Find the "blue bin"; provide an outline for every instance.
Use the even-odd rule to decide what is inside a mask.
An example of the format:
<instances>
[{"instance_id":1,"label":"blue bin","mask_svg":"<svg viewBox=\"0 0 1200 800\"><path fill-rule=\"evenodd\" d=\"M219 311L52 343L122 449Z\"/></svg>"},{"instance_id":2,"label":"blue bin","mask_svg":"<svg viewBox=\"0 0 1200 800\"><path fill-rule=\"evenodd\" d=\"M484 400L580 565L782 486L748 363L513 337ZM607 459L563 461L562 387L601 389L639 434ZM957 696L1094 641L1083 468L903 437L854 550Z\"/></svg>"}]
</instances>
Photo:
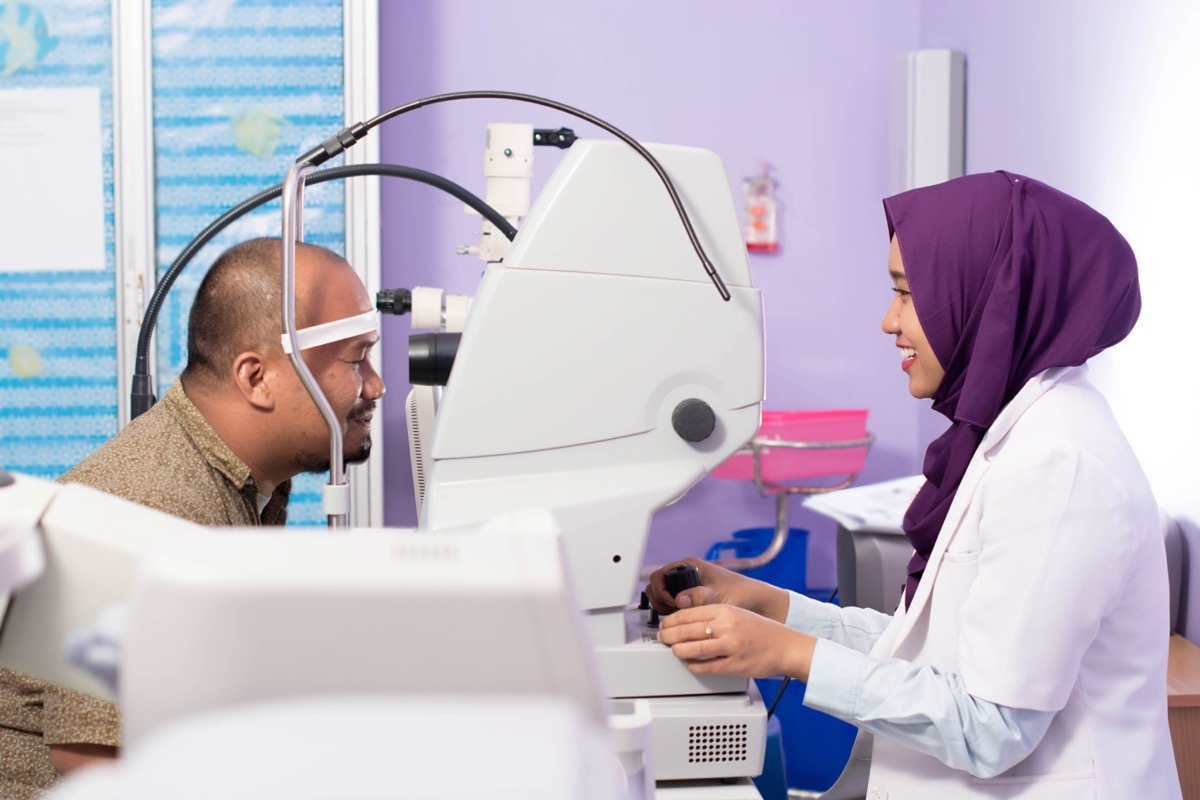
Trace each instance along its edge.
<instances>
[{"instance_id":1,"label":"blue bin","mask_svg":"<svg viewBox=\"0 0 1200 800\"><path fill-rule=\"evenodd\" d=\"M822 792L836 781L847 761L856 733L854 726L803 705L805 684L792 680L775 709L772 721L778 720L788 788ZM745 572L748 576L824 601L829 601L832 589L807 589L806 579L808 531L791 527L786 544L777 557L762 567ZM714 544L706 554L706 561L730 557L749 558L764 552L774 535L774 528L753 528L733 532L731 540ZM768 708L776 698L782 684L781 679L758 679L756 683Z\"/></svg>"},{"instance_id":2,"label":"blue bin","mask_svg":"<svg viewBox=\"0 0 1200 800\"><path fill-rule=\"evenodd\" d=\"M768 722L763 772L752 780L763 800L787 800L787 792L786 771L780 724L777 717L772 717Z\"/></svg>"},{"instance_id":3,"label":"blue bin","mask_svg":"<svg viewBox=\"0 0 1200 800\"><path fill-rule=\"evenodd\" d=\"M797 528L789 528L788 539L780 553L766 565L744 573L750 576L768 583L803 593L806 589L807 547L809 531ZM716 543L706 552L705 560L716 560L722 558L751 558L765 552L775 534L774 528L763 527L738 530L733 533L731 540Z\"/></svg>"},{"instance_id":4,"label":"blue bin","mask_svg":"<svg viewBox=\"0 0 1200 800\"><path fill-rule=\"evenodd\" d=\"M788 685L775 710L773 718L780 721L787 784L790 788L818 792L826 791L837 780L848 759L856 734L856 728L848 723L803 705L805 685L793 679ZM768 708L776 698L782 684L781 679L757 679L756 683Z\"/></svg>"}]
</instances>

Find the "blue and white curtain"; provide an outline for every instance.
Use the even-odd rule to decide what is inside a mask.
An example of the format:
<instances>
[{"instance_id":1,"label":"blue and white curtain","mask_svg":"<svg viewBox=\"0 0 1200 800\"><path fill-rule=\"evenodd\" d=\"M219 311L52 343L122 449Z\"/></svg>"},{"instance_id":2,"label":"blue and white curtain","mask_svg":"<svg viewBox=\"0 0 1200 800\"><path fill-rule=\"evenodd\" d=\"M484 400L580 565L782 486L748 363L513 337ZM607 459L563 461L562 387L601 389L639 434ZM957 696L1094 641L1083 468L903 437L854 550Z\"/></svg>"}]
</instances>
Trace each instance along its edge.
<instances>
[{"instance_id":1,"label":"blue and white curtain","mask_svg":"<svg viewBox=\"0 0 1200 800\"><path fill-rule=\"evenodd\" d=\"M156 260L160 276L196 234L229 208L280 181L295 157L344 127L343 0L153 0L151 7ZM116 379L117 338L113 224L112 23L110 3L126 0L0 0L0 88L86 86L101 89L107 258L104 272L0 273L0 467L50 478L57 477L118 431L118 392L129 393ZM277 201L238 220L199 252L175 282L157 322L158 358L154 372L160 397L186 363L186 321L193 296L210 263L227 247L248 237L279 234L280 213ZM330 181L305 189L305 239L342 253L345 240L344 186ZM324 524L320 495L323 476L302 476L296 483L289 515L294 524ZM0 177L0 192L21 191Z\"/></svg>"}]
</instances>

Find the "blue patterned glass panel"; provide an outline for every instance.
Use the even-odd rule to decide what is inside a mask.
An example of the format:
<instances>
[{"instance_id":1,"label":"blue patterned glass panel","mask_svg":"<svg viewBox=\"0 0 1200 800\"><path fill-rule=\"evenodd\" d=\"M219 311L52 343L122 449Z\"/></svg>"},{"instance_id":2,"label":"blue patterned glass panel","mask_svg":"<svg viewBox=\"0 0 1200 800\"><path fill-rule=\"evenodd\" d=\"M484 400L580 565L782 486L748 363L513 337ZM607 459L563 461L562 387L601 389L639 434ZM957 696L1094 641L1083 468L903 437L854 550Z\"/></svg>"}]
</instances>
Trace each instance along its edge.
<instances>
[{"instance_id":1,"label":"blue patterned glass panel","mask_svg":"<svg viewBox=\"0 0 1200 800\"><path fill-rule=\"evenodd\" d=\"M104 269L48 272L0 272L0 467L46 478L56 478L118 431L116 360L116 307L113 235L112 38L109 0L34 0L30 2L0 2L0 90L89 87L100 91L105 247ZM22 187L6 185L0 175L0 192L20 192ZM62 220L63 235L70 235L71 220Z\"/></svg>"},{"instance_id":2,"label":"blue patterned glass panel","mask_svg":"<svg viewBox=\"0 0 1200 800\"><path fill-rule=\"evenodd\" d=\"M153 0L152 17L157 259L160 276L194 237L227 210L260 191L281 182L293 159L344 127L343 12L341 0ZM230 245L257 236L280 234L280 208L277 200L239 219L200 251L185 268L169 294L157 324L158 358L155 377L160 397L186 364L186 322L196 289L211 263ZM305 188L305 240L344 254L344 187L339 180ZM295 481L288 515L292 524L325 524L319 493L328 476L305 475Z\"/></svg>"}]
</instances>

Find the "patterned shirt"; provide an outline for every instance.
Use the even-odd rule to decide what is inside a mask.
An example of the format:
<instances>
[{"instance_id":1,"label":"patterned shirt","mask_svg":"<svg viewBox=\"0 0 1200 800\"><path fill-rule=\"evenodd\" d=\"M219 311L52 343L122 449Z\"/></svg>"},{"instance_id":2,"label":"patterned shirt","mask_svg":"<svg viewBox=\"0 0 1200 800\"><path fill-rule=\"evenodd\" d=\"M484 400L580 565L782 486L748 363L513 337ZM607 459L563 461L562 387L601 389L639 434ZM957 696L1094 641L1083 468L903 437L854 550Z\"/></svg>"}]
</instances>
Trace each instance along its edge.
<instances>
[{"instance_id":1,"label":"patterned shirt","mask_svg":"<svg viewBox=\"0 0 1200 800\"><path fill-rule=\"evenodd\" d=\"M58 480L65 483L80 483L202 525L219 526L284 525L290 482L284 482L276 489L260 516L258 509L258 491L249 467L234 454L184 393L181 382L176 380L162 400Z\"/></svg>"},{"instance_id":2,"label":"patterned shirt","mask_svg":"<svg viewBox=\"0 0 1200 800\"><path fill-rule=\"evenodd\" d=\"M58 480L64 483L80 483L199 524L213 526L284 525L291 481L281 483L259 514L259 494L249 468L229 448L186 395L177 379L162 400ZM0 666L0 797L9 800L33 800L58 780L48 744L91 744L115 747L120 745L120 714L116 704Z\"/></svg>"},{"instance_id":3,"label":"patterned shirt","mask_svg":"<svg viewBox=\"0 0 1200 800\"><path fill-rule=\"evenodd\" d=\"M57 781L58 774L50 759L48 744L93 744L114 747L119 745L120 720L117 706L111 702L58 686L17 671L0 667L0 796L8 800L33 800Z\"/></svg>"}]
</instances>

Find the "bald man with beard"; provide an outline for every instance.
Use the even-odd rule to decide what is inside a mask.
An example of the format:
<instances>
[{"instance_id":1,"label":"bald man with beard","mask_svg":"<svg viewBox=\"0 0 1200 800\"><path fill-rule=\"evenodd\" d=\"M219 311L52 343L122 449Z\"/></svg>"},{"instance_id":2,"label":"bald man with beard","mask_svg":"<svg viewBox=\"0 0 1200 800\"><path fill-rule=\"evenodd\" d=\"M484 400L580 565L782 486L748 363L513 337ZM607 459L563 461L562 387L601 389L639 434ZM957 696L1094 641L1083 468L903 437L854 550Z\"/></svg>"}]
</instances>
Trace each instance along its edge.
<instances>
[{"instance_id":1,"label":"bald man with beard","mask_svg":"<svg viewBox=\"0 0 1200 800\"><path fill-rule=\"evenodd\" d=\"M59 480L82 483L200 524L245 526L284 524L291 477L302 472L323 472L329 468L329 432L326 422L297 375L281 343L280 304L280 240L256 239L232 247L216 261L200 286L189 318L187 367L158 404ZM303 339L305 328L318 334L311 348L301 342L304 360L341 423L346 463L363 462L370 453L370 424L375 407L386 388L367 357L379 337L373 302L352 267L337 255L317 246L296 244L296 326Z\"/></svg>"}]
</instances>

